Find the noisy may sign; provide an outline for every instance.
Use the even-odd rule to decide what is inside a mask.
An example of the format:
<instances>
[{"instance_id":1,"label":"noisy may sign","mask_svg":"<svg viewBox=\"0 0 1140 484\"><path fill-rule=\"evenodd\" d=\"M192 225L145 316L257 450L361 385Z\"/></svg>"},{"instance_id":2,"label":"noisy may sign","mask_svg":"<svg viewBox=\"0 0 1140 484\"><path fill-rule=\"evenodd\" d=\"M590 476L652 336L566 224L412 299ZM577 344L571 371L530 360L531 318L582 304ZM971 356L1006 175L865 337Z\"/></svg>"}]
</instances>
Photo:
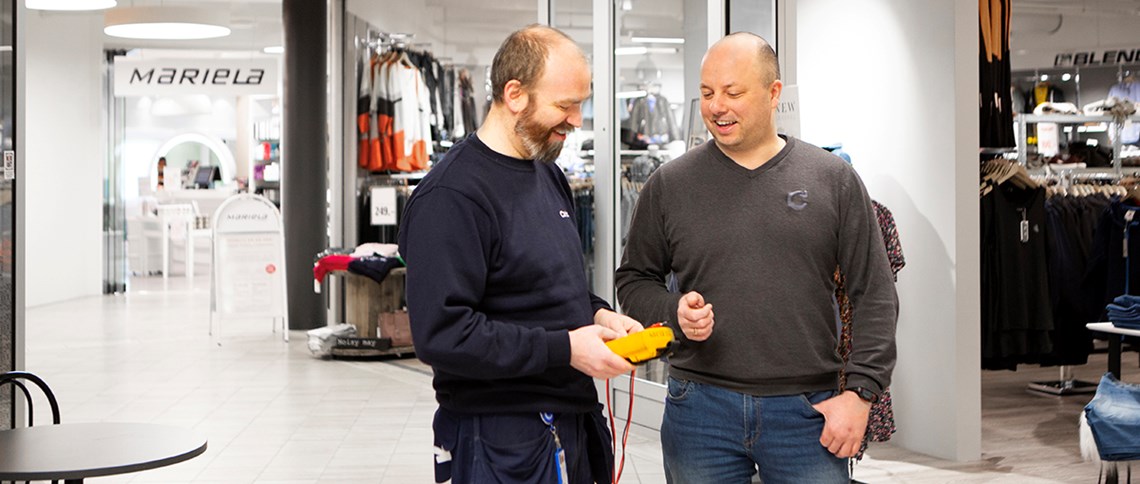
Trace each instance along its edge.
<instances>
[{"instance_id":1,"label":"noisy may sign","mask_svg":"<svg viewBox=\"0 0 1140 484\"><path fill-rule=\"evenodd\" d=\"M279 67L276 58L255 58L239 60L229 59L179 59L137 60L119 57L114 61L114 95L118 97L160 95L183 95L196 94L219 95L243 95L266 94L272 95L277 93Z\"/></svg>"}]
</instances>

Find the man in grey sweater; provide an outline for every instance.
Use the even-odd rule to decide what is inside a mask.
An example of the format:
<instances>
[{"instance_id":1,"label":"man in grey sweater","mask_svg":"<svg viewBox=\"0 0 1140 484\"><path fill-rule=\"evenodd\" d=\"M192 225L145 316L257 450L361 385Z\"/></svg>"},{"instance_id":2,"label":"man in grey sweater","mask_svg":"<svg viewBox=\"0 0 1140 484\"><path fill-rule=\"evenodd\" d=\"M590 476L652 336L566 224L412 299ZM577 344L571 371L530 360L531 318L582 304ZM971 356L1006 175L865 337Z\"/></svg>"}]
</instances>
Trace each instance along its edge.
<instances>
[{"instance_id":1,"label":"man in grey sweater","mask_svg":"<svg viewBox=\"0 0 1140 484\"><path fill-rule=\"evenodd\" d=\"M740 32L724 38L708 50L701 71L701 116L715 139L662 166L646 183L632 218L627 245L616 277L619 300L628 314L640 321L665 321L684 336L670 363L667 401L661 436L667 478L670 483L747 483L757 468L764 482L849 482L847 460L860 448L871 404L888 385L895 361L896 293L871 201L862 182L850 166L822 149L776 133L775 114L782 86L775 54L763 38ZM846 276L854 313L853 352L847 369L848 389L836 394L842 362L838 352L833 273L838 265ZM674 272L682 294L667 292L665 280Z\"/></svg>"}]
</instances>

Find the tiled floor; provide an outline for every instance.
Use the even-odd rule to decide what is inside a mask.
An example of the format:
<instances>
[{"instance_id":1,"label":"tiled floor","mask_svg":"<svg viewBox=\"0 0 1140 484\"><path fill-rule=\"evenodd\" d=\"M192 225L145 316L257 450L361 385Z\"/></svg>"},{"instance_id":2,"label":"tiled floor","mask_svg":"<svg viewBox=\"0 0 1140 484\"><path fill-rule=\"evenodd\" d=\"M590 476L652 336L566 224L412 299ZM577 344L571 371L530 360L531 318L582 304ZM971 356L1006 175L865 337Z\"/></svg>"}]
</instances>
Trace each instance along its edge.
<instances>
[{"instance_id":1,"label":"tiled floor","mask_svg":"<svg viewBox=\"0 0 1140 484\"><path fill-rule=\"evenodd\" d=\"M194 288L180 278L134 278L131 294L89 298L27 310L27 369L45 377L59 396L65 421L137 421L183 425L206 434L210 446L204 455L167 468L121 476L93 479L87 482L210 483L431 483L430 420L435 407L428 369L415 360L377 362L326 360L311 357L302 332L294 332L288 345L270 333L270 321L225 322L225 336L220 347L208 335L208 277L198 277ZM1076 416L1088 397L1054 398L1026 394L1024 382L1055 377L1052 369L1027 369L1012 373L985 373L983 461L970 463L945 462L888 445L875 445L856 470L856 478L872 483L999 482L1096 482L1098 466L1082 462L1077 449ZM623 483L663 483L659 442L654 432L634 427ZM1094 362L1076 370L1079 377L1095 380L1104 369L1103 355L1094 355ZM1136 382L1136 355L1125 357L1126 379Z\"/></svg>"}]
</instances>

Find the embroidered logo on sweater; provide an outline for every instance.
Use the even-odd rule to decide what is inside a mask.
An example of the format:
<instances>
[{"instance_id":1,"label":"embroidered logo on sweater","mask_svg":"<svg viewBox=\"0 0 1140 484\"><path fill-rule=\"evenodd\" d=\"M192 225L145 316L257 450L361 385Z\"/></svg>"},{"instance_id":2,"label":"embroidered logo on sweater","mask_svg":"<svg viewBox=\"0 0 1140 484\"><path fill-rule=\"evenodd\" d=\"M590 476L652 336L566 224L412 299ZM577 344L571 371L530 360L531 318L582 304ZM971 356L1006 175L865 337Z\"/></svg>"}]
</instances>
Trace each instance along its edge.
<instances>
[{"instance_id":1,"label":"embroidered logo on sweater","mask_svg":"<svg viewBox=\"0 0 1140 484\"><path fill-rule=\"evenodd\" d=\"M565 219L566 218L570 218L570 214L566 211L564 210L560 210L559 213L560 217Z\"/></svg>"},{"instance_id":2,"label":"embroidered logo on sweater","mask_svg":"<svg viewBox=\"0 0 1140 484\"><path fill-rule=\"evenodd\" d=\"M787 198L787 205L794 210L800 211L806 208L808 204L808 192L805 190L797 190L788 193Z\"/></svg>"}]
</instances>

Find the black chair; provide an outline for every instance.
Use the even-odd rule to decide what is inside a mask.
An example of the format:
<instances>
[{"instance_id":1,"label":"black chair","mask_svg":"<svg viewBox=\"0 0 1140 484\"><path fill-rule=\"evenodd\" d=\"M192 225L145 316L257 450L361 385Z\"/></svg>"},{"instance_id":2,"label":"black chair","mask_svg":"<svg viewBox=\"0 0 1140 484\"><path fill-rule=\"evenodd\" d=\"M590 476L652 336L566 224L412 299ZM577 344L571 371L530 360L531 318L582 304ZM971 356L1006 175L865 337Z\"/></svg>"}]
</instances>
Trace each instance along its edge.
<instances>
[{"instance_id":1,"label":"black chair","mask_svg":"<svg viewBox=\"0 0 1140 484\"><path fill-rule=\"evenodd\" d=\"M60 412L58 403L54 394L43 379L31 373L22 371L11 371L0 374L0 388L9 383L21 390L27 404L28 426L34 426L34 407L31 394L23 380L30 381L42 391L46 397L51 408L53 425L60 424ZM52 481L53 484L58 483L58 481Z\"/></svg>"},{"instance_id":2,"label":"black chair","mask_svg":"<svg viewBox=\"0 0 1140 484\"><path fill-rule=\"evenodd\" d=\"M54 394L43 380L39 377L31 373L22 371L11 371L0 374L0 388L5 384L10 383L17 388L21 390L27 403L28 422L28 426L34 426L34 413L32 396L26 385L22 380L30 381L38 387L45 395L51 408L53 424L60 424L60 412L58 403Z\"/></svg>"}]
</instances>

